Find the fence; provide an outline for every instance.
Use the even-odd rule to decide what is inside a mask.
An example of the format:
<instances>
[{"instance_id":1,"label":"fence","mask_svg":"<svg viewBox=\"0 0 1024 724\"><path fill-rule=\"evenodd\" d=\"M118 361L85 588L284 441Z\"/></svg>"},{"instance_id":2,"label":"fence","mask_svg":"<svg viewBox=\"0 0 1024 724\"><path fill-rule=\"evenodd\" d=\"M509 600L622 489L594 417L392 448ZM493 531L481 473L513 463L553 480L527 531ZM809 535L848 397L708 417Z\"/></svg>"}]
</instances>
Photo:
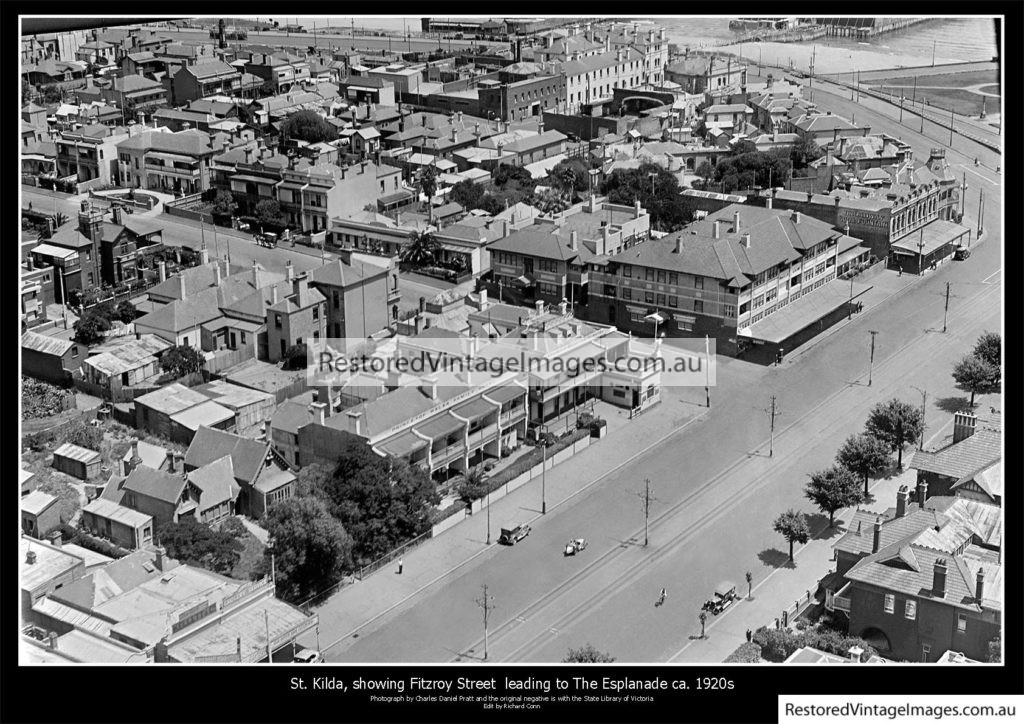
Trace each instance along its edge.
<instances>
[{"instance_id":1,"label":"fence","mask_svg":"<svg viewBox=\"0 0 1024 724\"><path fill-rule=\"evenodd\" d=\"M816 587L814 594L810 589L806 590L805 594L794 600L794 605L784 609L776 620L776 628L783 628L787 627L809 608L818 602L815 596L819 587Z\"/></svg>"},{"instance_id":2,"label":"fence","mask_svg":"<svg viewBox=\"0 0 1024 724\"><path fill-rule=\"evenodd\" d=\"M426 540L432 538L432 530L427 530L426 532L408 541L395 549L358 570L355 574L356 579L362 580L367 576L403 555L407 551Z\"/></svg>"},{"instance_id":3,"label":"fence","mask_svg":"<svg viewBox=\"0 0 1024 724\"><path fill-rule=\"evenodd\" d=\"M211 359L207 359L205 369L211 374L215 374L255 357L254 350L247 348L243 348L235 350L218 350Z\"/></svg>"}]
</instances>

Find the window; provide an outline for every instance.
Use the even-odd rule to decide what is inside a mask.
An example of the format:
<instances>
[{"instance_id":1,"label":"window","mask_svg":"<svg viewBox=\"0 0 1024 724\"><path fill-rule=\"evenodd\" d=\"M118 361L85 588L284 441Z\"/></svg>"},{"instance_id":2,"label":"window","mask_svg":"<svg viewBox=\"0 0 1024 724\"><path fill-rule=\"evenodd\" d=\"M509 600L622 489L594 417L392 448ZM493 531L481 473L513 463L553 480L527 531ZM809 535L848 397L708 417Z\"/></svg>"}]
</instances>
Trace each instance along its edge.
<instances>
[{"instance_id":1,"label":"window","mask_svg":"<svg viewBox=\"0 0 1024 724\"><path fill-rule=\"evenodd\" d=\"M245 331L241 331L240 334L240 338L243 345L246 341L246 335Z\"/></svg>"},{"instance_id":2,"label":"window","mask_svg":"<svg viewBox=\"0 0 1024 724\"><path fill-rule=\"evenodd\" d=\"M314 321L319 319L319 305L314 305L312 311L312 317Z\"/></svg>"},{"instance_id":3,"label":"window","mask_svg":"<svg viewBox=\"0 0 1024 724\"><path fill-rule=\"evenodd\" d=\"M736 316L736 308L734 305L730 305L726 304L728 305L724 305L724 316L732 318Z\"/></svg>"},{"instance_id":4,"label":"window","mask_svg":"<svg viewBox=\"0 0 1024 724\"><path fill-rule=\"evenodd\" d=\"M703 301L699 300L694 300L694 312L699 313L704 313Z\"/></svg>"},{"instance_id":5,"label":"window","mask_svg":"<svg viewBox=\"0 0 1024 724\"><path fill-rule=\"evenodd\" d=\"M704 282L703 277L694 277L694 289L704 289Z\"/></svg>"},{"instance_id":6,"label":"window","mask_svg":"<svg viewBox=\"0 0 1024 724\"><path fill-rule=\"evenodd\" d=\"M884 598L884 611L890 614L894 612L895 602L895 598L893 594L886 594Z\"/></svg>"},{"instance_id":7,"label":"window","mask_svg":"<svg viewBox=\"0 0 1024 724\"><path fill-rule=\"evenodd\" d=\"M275 328L280 329L282 328L282 320L281 315L277 314L275 314Z\"/></svg>"},{"instance_id":8,"label":"window","mask_svg":"<svg viewBox=\"0 0 1024 724\"><path fill-rule=\"evenodd\" d=\"M605 284L604 287L604 295L610 297L616 297L616 289L613 285Z\"/></svg>"},{"instance_id":9,"label":"window","mask_svg":"<svg viewBox=\"0 0 1024 724\"><path fill-rule=\"evenodd\" d=\"M664 307L666 303L666 298L664 294L656 294L656 305L659 307Z\"/></svg>"},{"instance_id":10,"label":"window","mask_svg":"<svg viewBox=\"0 0 1024 724\"><path fill-rule=\"evenodd\" d=\"M745 314L749 312L749 302L745 302L740 305L739 310L739 314L741 315Z\"/></svg>"},{"instance_id":11,"label":"window","mask_svg":"<svg viewBox=\"0 0 1024 724\"><path fill-rule=\"evenodd\" d=\"M674 285L678 284L678 274L674 272L669 272L668 283Z\"/></svg>"},{"instance_id":12,"label":"window","mask_svg":"<svg viewBox=\"0 0 1024 724\"><path fill-rule=\"evenodd\" d=\"M678 297L673 295L668 296L668 306L672 308L678 308Z\"/></svg>"},{"instance_id":13,"label":"window","mask_svg":"<svg viewBox=\"0 0 1024 724\"><path fill-rule=\"evenodd\" d=\"M622 290L622 298L625 300L632 300L632 290L628 287L624 287Z\"/></svg>"},{"instance_id":14,"label":"window","mask_svg":"<svg viewBox=\"0 0 1024 724\"><path fill-rule=\"evenodd\" d=\"M905 618L912 620L916 618L916 601L907 600L905 604Z\"/></svg>"},{"instance_id":15,"label":"window","mask_svg":"<svg viewBox=\"0 0 1024 724\"><path fill-rule=\"evenodd\" d=\"M77 358L79 353L79 348L75 345L73 345L71 349L72 357L73 358Z\"/></svg>"},{"instance_id":16,"label":"window","mask_svg":"<svg viewBox=\"0 0 1024 724\"><path fill-rule=\"evenodd\" d=\"M666 281L666 274L664 270L657 270L657 282L660 284L664 284Z\"/></svg>"},{"instance_id":17,"label":"window","mask_svg":"<svg viewBox=\"0 0 1024 724\"><path fill-rule=\"evenodd\" d=\"M654 281L654 270L648 267L645 271L645 281Z\"/></svg>"},{"instance_id":18,"label":"window","mask_svg":"<svg viewBox=\"0 0 1024 724\"><path fill-rule=\"evenodd\" d=\"M957 632L962 634L966 632L967 622L967 614L959 613L957 619Z\"/></svg>"},{"instance_id":19,"label":"window","mask_svg":"<svg viewBox=\"0 0 1024 724\"><path fill-rule=\"evenodd\" d=\"M755 297L753 301L753 308L756 309L764 305L764 295L760 295Z\"/></svg>"},{"instance_id":20,"label":"window","mask_svg":"<svg viewBox=\"0 0 1024 724\"><path fill-rule=\"evenodd\" d=\"M646 292L645 295L645 302L648 304L653 304L654 302L654 293L652 292Z\"/></svg>"}]
</instances>

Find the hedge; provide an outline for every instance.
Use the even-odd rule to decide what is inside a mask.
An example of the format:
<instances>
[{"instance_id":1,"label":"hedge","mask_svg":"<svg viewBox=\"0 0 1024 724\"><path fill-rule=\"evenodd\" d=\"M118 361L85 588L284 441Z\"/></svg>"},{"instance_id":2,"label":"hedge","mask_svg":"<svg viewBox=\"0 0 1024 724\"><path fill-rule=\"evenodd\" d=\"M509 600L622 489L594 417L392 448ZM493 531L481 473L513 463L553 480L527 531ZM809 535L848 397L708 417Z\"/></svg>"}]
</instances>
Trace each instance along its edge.
<instances>
[{"instance_id":1,"label":"hedge","mask_svg":"<svg viewBox=\"0 0 1024 724\"><path fill-rule=\"evenodd\" d=\"M63 541L74 543L94 552L116 559L124 557L131 552L100 538L94 536L83 530L74 527L62 522L60 529Z\"/></svg>"},{"instance_id":2,"label":"hedge","mask_svg":"<svg viewBox=\"0 0 1024 724\"><path fill-rule=\"evenodd\" d=\"M759 663L762 661L761 652L761 646L752 642L747 642L742 644L725 659L722 663Z\"/></svg>"},{"instance_id":3,"label":"hedge","mask_svg":"<svg viewBox=\"0 0 1024 724\"><path fill-rule=\"evenodd\" d=\"M586 437L590 436L589 428L575 429L567 435L559 439L550 447L545 455L542 448L538 445L532 450L518 459L508 467L491 477L485 479L487 492L491 492L502 486L526 472L542 462L545 457L550 458L565 448Z\"/></svg>"}]
</instances>

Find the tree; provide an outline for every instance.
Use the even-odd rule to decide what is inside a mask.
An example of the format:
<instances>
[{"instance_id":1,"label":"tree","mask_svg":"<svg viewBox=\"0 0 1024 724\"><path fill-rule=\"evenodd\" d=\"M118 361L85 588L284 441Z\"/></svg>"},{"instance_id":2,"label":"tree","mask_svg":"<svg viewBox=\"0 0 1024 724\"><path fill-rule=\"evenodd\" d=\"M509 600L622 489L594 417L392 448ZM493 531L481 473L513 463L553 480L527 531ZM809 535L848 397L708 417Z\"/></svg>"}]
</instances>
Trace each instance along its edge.
<instances>
[{"instance_id":1,"label":"tree","mask_svg":"<svg viewBox=\"0 0 1024 724\"><path fill-rule=\"evenodd\" d=\"M726 191L758 185L763 187L784 185L791 174L793 165L788 153L784 149L765 152L757 152L735 153L719 160L715 168L716 179L721 182Z\"/></svg>"},{"instance_id":2,"label":"tree","mask_svg":"<svg viewBox=\"0 0 1024 724\"><path fill-rule=\"evenodd\" d=\"M163 525L157 531L157 539L167 550L168 555L172 558L191 565L196 565L220 574L229 574L237 563L243 546L230 532L217 531L189 516L185 516L177 523L171 522Z\"/></svg>"},{"instance_id":3,"label":"tree","mask_svg":"<svg viewBox=\"0 0 1024 724\"><path fill-rule=\"evenodd\" d=\"M679 194L680 189L676 177L665 169L651 162L644 162L637 169L617 170L605 179L601 186L602 193L607 194L609 202L631 206L638 200L643 208L650 214L652 227L667 230L673 230L679 228L689 220L691 212L685 207Z\"/></svg>"},{"instance_id":4,"label":"tree","mask_svg":"<svg viewBox=\"0 0 1024 724\"><path fill-rule=\"evenodd\" d=\"M973 351L974 356L994 367L1001 368L1001 337L999 333L985 332L979 338Z\"/></svg>"},{"instance_id":5,"label":"tree","mask_svg":"<svg viewBox=\"0 0 1024 724\"><path fill-rule=\"evenodd\" d=\"M277 201L272 199L264 199L256 204L253 211L255 217L258 223L264 226L275 228L283 228L286 223L281 211L280 207Z\"/></svg>"},{"instance_id":6,"label":"tree","mask_svg":"<svg viewBox=\"0 0 1024 724\"><path fill-rule=\"evenodd\" d=\"M906 445L916 443L923 433L923 422L921 409L896 398L876 404L869 414L865 427L866 434L880 440L892 451L898 454L897 467L902 470L902 452Z\"/></svg>"},{"instance_id":7,"label":"tree","mask_svg":"<svg viewBox=\"0 0 1024 724\"><path fill-rule=\"evenodd\" d=\"M237 205L232 194L228 191L224 190L218 190L213 203L211 211L215 216L226 217L231 217L237 209Z\"/></svg>"},{"instance_id":8,"label":"tree","mask_svg":"<svg viewBox=\"0 0 1024 724\"><path fill-rule=\"evenodd\" d=\"M695 175L702 179L703 185L706 187L708 183L715 175L715 170L711 163L707 161L703 161L695 170Z\"/></svg>"},{"instance_id":9,"label":"tree","mask_svg":"<svg viewBox=\"0 0 1024 724\"><path fill-rule=\"evenodd\" d=\"M610 663L615 661L615 658L607 653L597 650L589 641L586 645L577 649L570 648L566 656L562 661L564 663Z\"/></svg>"},{"instance_id":10,"label":"tree","mask_svg":"<svg viewBox=\"0 0 1024 724\"><path fill-rule=\"evenodd\" d=\"M970 355L962 358L953 368L952 375L956 383L957 388L970 393L970 408L974 407L976 394L987 394L998 392L1000 388L1000 368L990 364L978 356Z\"/></svg>"},{"instance_id":11,"label":"tree","mask_svg":"<svg viewBox=\"0 0 1024 724\"><path fill-rule=\"evenodd\" d=\"M281 137L305 141L309 143L329 142L338 139L338 133L334 126L313 110L301 110L288 116L281 128Z\"/></svg>"},{"instance_id":12,"label":"tree","mask_svg":"<svg viewBox=\"0 0 1024 724\"><path fill-rule=\"evenodd\" d=\"M308 349L306 343L301 343L288 347L283 357L283 369L288 370L295 370L306 369L308 363L307 356Z\"/></svg>"},{"instance_id":13,"label":"tree","mask_svg":"<svg viewBox=\"0 0 1024 724\"><path fill-rule=\"evenodd\" d=\"M431 527L431 509L441 501L433 482L424 470L401 459L379 456L360 438L349 436L337 452L339 461L328 480L318 473L299 486L300 491L324 501L332 515L340 521L353 539L353 553L357 565L363 565L394 549L398 545L421 534Z\"/></svg>"},{"instance_id":14,"label":"tree","mask_svg":"<svg viewBox=\"0 0 1024 724\"><path fill-rule=\"evenodd\" d=\"M43 103L58 103L63 101L64 96L64 92L63 88L56 84L49 84L41 87L40 92Z\"/></svg>"},{"instance_id":15,"label":"tree","mask_svg":"<svg viewBox=\"0 0 1024 724\"><path fill-rule=\"evenodd\" d=\"M789 559L792 563L794 559L794 543L805 544L809 539L809 528L804 514L793 509L789 509L777 517L773 523L773 530L782 535L789 544Z\"/></svg>"},{"instance_id":16,"label":"tree","mask_svg":"<svg viewBox=\"0 0 1024 724\"><path fill-rule=\"evenodd\" d=\"M504 189L509 186L532 191L536 184L529 171L524 167L512 164L504 164L497 167L492 174L493 183L500 189Z\"/></svg>"},{"instance_id":17,"label":"tree","mask_svg":"<svg viewBox=\"0 0 1024 724\"><path fill-rule=\"evenodd\" d=\"M794 168L804 168L811 162L815 161L823 155L823 150L812 137L806 136L801 138L790 150L790 159Z\"/></svg>"},{"instance_id":18,"label":"tree","mask_svg":"<svg viewBox=\"0 0 1024 724\"><path fill-rule=\"evenodd\" d=\"M75 333L74 338L77 342L89 346L97 344L103 341L105 337L104 333L112 327L109 319L99 315L86 313L74 323L74 329Z\"/></svg>"},{"instance_id":19,"label":"tree","mask_svg":"<svg viewBox=\"0 0 1024 724\"><path fill-rule=\"evenodd\" d=\"M205 362L203 355L191 345L180 345L167 350L160 359L161 369L172 374L176 378L182 377L202 369Z\"/></svg>"},{"instance_id":20,"label":"tree","mask_svg":"<svg viewBox=\"0 0 1024 724\"><path fill-rule=\"evenodd\" d=\"M113 318L126 324L133 322L139 316L139 312L129 300L125 299L117 303L114 309Z\"/></svg>"},{"instance_id":21,"label":"tree","mask_svg":"<svg viewBox=\"0 0 1024 724\"><path fill-rule=\"evenodd\" d=\"M26 80L22 80L21 85L21 102L23 105L29 103L31 100L33 95L33 91L32 87Z\"/></svg>"},{"instance_id":22,"label":"tree","mask_svg":"<svg viewBox=\"0 0 1024 724\"><path fill-rule=\"evenodd\" d=\"M762 626L753 633L752 642L761 647L761 655L766 661L775 662L782 662L803 645L802 635L787 628L771 629Z\"/></svg>"},{"instance_id":23,"label":"tree","mask_svg":"<svg viewBox=\"0 0 1024 724\"><path fill-rule=\"evenodd\" d=\"M814 503L824 512L829 514L829 526L834 527L834 515L836 511L862 502L864 498L857 475L846 467L839 465L835 465L827 469L810 474L811 479L805 488L805 496Z\"/></svg>"},{"instance_id":24,"label":"tree","mask_svg":"<svg viewBox=\"0 0 1024 724\"><path fill-rule=\"evenodd\" d=\"M324 502L313 497L294 497L272 506L263 521L273 543L264 550L265 565L273 559L278 594L287 601L298 602L336 583L350 564L353 542L343 525L330 514Z\"/></svg>"},{"instance_id":25,"label":"tree","mask_svg":"<svg viewBox=\"0 0 1024 724\"><path fill-rule=\"evenodd\" d=\"M745 579L748 585L748 600L752 599L752 582L753 576L751 572L747 571L745 574Z\"/></svg>"},{"instance_id":26,"label":"tree","mask_svg":"<svg viewBox=\"0 0 1024 724\"><path fill-rule=\"evenodd\" d=\"M484 480L484 474L481 466L476 466L465 473L463 481L459 484L457 492L462 500L469 506L473 501L483 497L487 492L487 487Z\"/></svg>"},{"instance_id":27,"label":"tree","mask_svg":"<svg viewBox=\"0 0 1024 724\"><path fill-rule=\"evenodd\" d=\"M434 263L441 249L440 243L430 232L422 232L417 234L411 243L403 247L399 255L401 261L415 267L427 266Z\"/></svg>"},{"instance_id":28,"label":"tree","mask_svg":"<svg viewBox=\"0 0 1024 724\"><path fill-rule=\"evenodd\" d=\"M761 647L753 642L746 642L737 647L722 663L758 663L762 662Z\"/></svg>"},{"instance_id":29,"label":"tree","mask_svg":"<svg viewBox=\"0 0 1024 724\"><path fill-rule=\"evenodd\" d=\"M700 638L703 639L707 637L705 631L707 618L708 618L706 610L701 610L698 617L701 625L701 633Z\"/></svg>"},{"instance_id":30,"label":"tree","mask_svg":"<svg viewBox=\"0 0 1024 724\"><path fill-rule=\"evenodd\" d=\"M104 436L103 431L97 427L87 424L81 420L77 420L65 428L62 436L63 442L68 443L91 450L99 451L103 442Z\"/></svg>"},{"instance_id":31,"label":"tree","mask_svg":"<svg viewBox=\"0 0 1024 724\"><path fill-rule=\"evenodd\" d=\"M437 188L437 182L438 172L435 166L423 166L419 173L419 185L422 192L427 198L427 203L430 204L431 200L435 193Z\"/></svg>"},{"instance_id":32,"label":"tree","mask_svg":"<svg viewBox=\"0 0 1024 724\"><path fill-rule=\"evenodd\" d=\"M481 186L470 180L463 180L454 185L450 194L451 200L459 204L468 211L478 208L484 197L484 192Z\"/></svg>"},{"instance_id":33,"label":"tree","mask_svg":"<svg viewBox=\"0 0 1024 724\"><path fill-rule=\"evenodd\" d=\"M574 158L561 161L549 171L549 182L551 186L566 195L570 201L574 200L577 192L586 189L589 183L589 170L586 163L582 159Z\"/></svg>"},{"instance_id":34,"label":"tree","mask_svg":"<svg viewBox=\"0 0 1024 724\"><path fill-rule=\"evenodd\" d=\"M563 211L567 206L567 199L554 190L549 189L541 191L535 192L530 204L545 214L554 214Z\"/></svg>"},{"instance_id":35,"label":"tree","mask_svg":"<svg viewBox=\"0 0 1024 724\"><path fill-rule=\"evenodd\" d=\"M866 499L869 493L868 485L870 477L876 477L887 470L891 461L891 452L885 443L875 437L865 434L856 434L848 437L836 454L836 463L852 471L863 479L864 487L863 494Z\"/></svg>"}]
</instances>

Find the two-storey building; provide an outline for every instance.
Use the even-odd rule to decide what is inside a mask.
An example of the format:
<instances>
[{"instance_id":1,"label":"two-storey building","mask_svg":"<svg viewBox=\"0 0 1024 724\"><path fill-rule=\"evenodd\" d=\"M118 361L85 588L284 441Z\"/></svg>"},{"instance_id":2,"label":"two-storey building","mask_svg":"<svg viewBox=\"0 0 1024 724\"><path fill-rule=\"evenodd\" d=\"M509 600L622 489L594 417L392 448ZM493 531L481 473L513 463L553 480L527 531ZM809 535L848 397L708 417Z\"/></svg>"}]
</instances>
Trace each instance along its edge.
<instances>
[{"instance_id":1,"label":"two-storey building","mask_svg":"<svg viewBox=\"0 0 1024 724\"><path fill-rule=\"evenodd\" d=\"M118 164L124 181L131 186L185 195L207 191L210 187L210 167L212 159L221 149L212 145L210 135L194 129L174 133L164 133L153 131L139 134L118 144L117 149Z\"/></svg>"}]
</instances>

